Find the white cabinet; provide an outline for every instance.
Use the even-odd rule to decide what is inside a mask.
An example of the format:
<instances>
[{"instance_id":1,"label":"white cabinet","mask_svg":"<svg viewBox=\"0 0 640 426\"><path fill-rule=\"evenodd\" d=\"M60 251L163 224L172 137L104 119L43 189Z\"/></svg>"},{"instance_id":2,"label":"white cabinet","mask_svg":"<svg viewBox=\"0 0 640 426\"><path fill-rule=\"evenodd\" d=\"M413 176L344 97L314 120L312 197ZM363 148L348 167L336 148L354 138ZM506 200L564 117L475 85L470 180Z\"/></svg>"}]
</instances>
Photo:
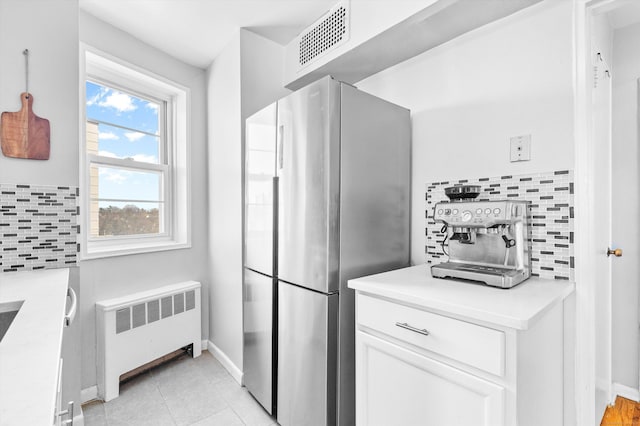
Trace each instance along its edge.
<instances>
[{"instance_id":1,"label":"white cabinet","mask_svg":"<svg viewBox=\"0 0 640 426\"><path fill-rule=\"evenodd\" d=\"M63 363L63 358L60 358L59 362L58 371L58 378L56 388L55 406L54 419L53 426L62 426L62 421L61 417L58 413L62 412L62 385Z\"/></svg>"},{"instance_id":2,"label":"white cabinet","mask_svg":"<svg viewBox=\"0 0 640 426\"><path fill-rule=\"evenodd\" d=\"M56 388L55 409L53 420L53 426L73 426L74 422L74 402L70 401L67 405L65 410L63 410L63 393L62 391L64 362L63 358L59 358L58 379Z\"/></svg>"},{"instance_id":3,"label":"white cabinet","mask_svg":"<svg viewBox=\"0 0 640 426\"><path fill-rule=\"evenodd\" d=\"M357 412L356 417L359 425L378 426L401 425L405 426L432 425L469 425L500 426L504 424L504 387L467 373L374 336L357 331Z\"/></svg>"},{"instance_id":4,"label":"white cabinet","mask_svg":"<svg viewBox=\"0 0 640 426\"><path fill-rule=\"evenodd\" d=\"M413 303L409 297L394 299L392 291L380 295L360 279L351 287L356 289L356 405L358 426L394 425L483 426L559 426L563 424L563 307L562 298L538 309L535 316L524 321L525 327L518 328L442 309L443 300L439 298L436 310L425 293Z\"/></svg>"}]
</instances>

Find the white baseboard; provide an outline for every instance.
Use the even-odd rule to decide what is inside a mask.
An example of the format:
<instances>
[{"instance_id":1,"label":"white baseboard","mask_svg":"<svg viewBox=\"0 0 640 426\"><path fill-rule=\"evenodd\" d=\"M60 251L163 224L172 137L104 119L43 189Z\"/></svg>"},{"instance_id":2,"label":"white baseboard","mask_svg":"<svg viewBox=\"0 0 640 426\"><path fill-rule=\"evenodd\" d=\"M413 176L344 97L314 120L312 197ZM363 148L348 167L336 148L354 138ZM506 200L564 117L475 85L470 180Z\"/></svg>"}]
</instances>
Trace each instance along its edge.
<instances>
[{"instance_id":1,"label":"white baseboard","mask_svg":"<svg viewBox=\"0 0 640 426\"><path fill-rule=\"evenodd\" d=\"M602 378L596 378L595 383L595 387L596 401L602 400L603 397L605 401L605 409L607 405L612 405L615 401L615 394L613 391L613 384L607 381Z\"/></svg>"},{"instance_id":2,"label":"white baseboard","mask_svg":"<svg viewBox=\"0 0 640 426\"><path fill-rule=\"evenodd\" d=\"M98 391L97 386L91 386L91 387L84 389L81 390L81 404L83 404L87 402L98 398Z\"/></svg>"},{"instance_id":3,"label":"white baseboard","mask_svg":"<svg viewBox=\"0 0 640 426\"><path fill-rule=\"evenodd\" d=\"M209 340L207 346L209 352L214 356L237 382L241 385L243 384L243 372L229 359L227 355L223 352L214 344Z\"/></svg>"},{"instance_id":4,"label":"white baseboard","mask_svg":"<svg viewBox=\"0 0 640 426\"><path fill-rule=\"evenodd\" d=\"M201 350L208 350L208 340L204 339L201 342Z\"/></svg>"},{"instance_id":5,"label":"white baseboard","mask_svg":"<svg viewBox=\"0 0 640 426\"><path fill-rule=\"evenodd\" d=\"M640 402L640 390L632 388L622 384L614 382L612 386L612 392L614 396L614 400L616 395L638 402Z\"/></svg>"}]
</instances>

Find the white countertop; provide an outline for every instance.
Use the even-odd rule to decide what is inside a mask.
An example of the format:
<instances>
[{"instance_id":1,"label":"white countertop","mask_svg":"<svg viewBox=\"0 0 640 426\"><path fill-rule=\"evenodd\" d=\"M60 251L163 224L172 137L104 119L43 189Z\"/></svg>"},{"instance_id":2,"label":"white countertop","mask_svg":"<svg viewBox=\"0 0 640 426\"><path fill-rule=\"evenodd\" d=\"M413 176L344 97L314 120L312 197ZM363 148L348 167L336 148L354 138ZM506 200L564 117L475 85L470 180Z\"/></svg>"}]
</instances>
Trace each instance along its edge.
<instances>
[{"instance_id":1,"label":"white countertop","mask_svg":"<svg viewBox=\"0 0 640 426\"><path fill-rule=\"evenodd\" d=\"M534 277L510 289L502 289L487 286L483 284L455 280L432 278L429 265L424 264L351 280L348 283L348 287L358 291L372 294L419 306L442 313L465 317L471 319L521 330L528 329L544 312L570 295L575 289L574 283L566 281L547 280Z\"/></svg>"},{"instance_id":2,"label":"white countertop","mask_svg":"<svg viewBox=\"0 0 640 426\"><path fill-rule=\"evenodd\" d=\"M0 425L53 425L58 375L58 364L60 359L69 269L51 269L47 270L0 273L0 304L8 302L24 301L20 310L0 343Z\"/></svg>"}]
</instances>

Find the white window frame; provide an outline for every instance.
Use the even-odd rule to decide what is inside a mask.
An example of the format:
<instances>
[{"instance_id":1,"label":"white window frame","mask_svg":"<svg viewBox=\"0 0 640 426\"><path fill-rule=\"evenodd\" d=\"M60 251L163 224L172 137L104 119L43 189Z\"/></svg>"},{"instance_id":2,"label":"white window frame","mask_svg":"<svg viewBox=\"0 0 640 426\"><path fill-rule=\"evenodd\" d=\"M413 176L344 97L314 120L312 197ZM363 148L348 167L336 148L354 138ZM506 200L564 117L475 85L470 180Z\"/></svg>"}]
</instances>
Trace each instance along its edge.
<instances>
[{"instance_id":1,"label":"white window frame","mask_svg":"<svg viewBox=\"0 0 640 426\"><path fill-rule=\"evenodd\" d=\"M81 45L80 100L80 168L81 183L80 192L80 210L81 236L80 259L88 259L178 249L191 247L190 209L189 136L188 122L190 98L189 89L86 45ZM86 137L86 80L124 91L138 97L160 103L165 111L164 118L159 112L161 139L166 144L159 149L159 164L143 163L128 159L110 158L88 153ZM154 234L96 237L90 236L90 169L92 164L141 171L161 171L163 200L166 207L160 211L161 228L164 232Z\"/></svg>"}]
</instances>

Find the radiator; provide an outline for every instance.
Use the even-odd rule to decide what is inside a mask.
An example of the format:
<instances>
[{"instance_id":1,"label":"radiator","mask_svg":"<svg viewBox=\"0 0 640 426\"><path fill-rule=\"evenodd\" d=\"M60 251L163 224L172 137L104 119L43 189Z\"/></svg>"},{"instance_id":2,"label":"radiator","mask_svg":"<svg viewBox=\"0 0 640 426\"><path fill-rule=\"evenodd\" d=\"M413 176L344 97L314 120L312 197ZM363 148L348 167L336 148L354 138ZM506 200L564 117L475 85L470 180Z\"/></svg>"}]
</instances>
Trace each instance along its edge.
<instances>
[{"instance_id":1,"label":"radiator","mask_svg":"<svg viewBox=\"0 0 640 426\"><path fill-rule=\"evenodd\" d=\"M201 355L201 283L193 281L188 281L126 296L102 301L96 303L97 361L97 378L98 396L107 402L119 396L119 376L125 373L188 345L193 344L193 358Z\"/></svg>"}]
</instances>

